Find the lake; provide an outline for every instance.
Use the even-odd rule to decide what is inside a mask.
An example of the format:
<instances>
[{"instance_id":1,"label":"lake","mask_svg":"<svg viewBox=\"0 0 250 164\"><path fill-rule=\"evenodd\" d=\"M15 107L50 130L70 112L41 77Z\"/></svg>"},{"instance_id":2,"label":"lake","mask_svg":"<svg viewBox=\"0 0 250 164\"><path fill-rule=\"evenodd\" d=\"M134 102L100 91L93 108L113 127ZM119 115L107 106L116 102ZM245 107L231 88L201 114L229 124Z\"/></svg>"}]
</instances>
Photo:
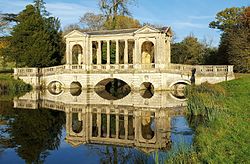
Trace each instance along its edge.
<instances>
[{"instance_id":1,"label":"lake","mask_svg":"<svg viewBox=\"0 0 250 164\"><path fill-rule=\"evenodd\" d=\"M87 90L76 89L66 90L54 88L47 90L35 90L11 101L0 101L0 111L1 115L0 120L0 163L89 163L162 163L168 158L172 157L182 149L188 150L191 147L194 135L193 131L189 126L185 113L186 101L182 94L177 92L149 91L132 92L125 90L123 95L108 91L103 89Z\"/></svg>"}]
</instances>

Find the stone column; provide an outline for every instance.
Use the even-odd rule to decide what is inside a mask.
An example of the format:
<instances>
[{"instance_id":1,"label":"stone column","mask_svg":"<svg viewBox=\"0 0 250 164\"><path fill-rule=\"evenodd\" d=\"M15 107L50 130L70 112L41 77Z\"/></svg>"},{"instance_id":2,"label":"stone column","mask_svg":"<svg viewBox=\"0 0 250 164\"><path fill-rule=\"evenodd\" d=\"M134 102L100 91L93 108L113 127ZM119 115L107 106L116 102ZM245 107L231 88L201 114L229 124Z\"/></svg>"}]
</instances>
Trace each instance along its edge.
<instances>
[{"instance_id":1,"label":"stone column","mask_svg":"<svg viewBox=\"0 0 250 164\"><path fill-rule=\"evenodd\" d=\"M110 41L108 39L107 44L107 63L109 66L110 62Z\"/></svg>"},{"instance_id":2,"label":"stone column","mask_svg":"<svg viewBox=\"0 0 250 164\"><path fill-rule=\"evenodd\" d=\"M71 131L72 124L72 120L70 118L70 113L68 112L66 112L66 131L67 135L69 135Z\"/></svg>"},{"instance_id":3,"label":"stone column","mask_svg":"<svg viewBox=\"0 0 250 164\"><path fill-rule=\"evenodd\" d=\"M66 64L69 64L70 62L70 58L69 60L70 56L70 45L68 41L66 44L67 45L66 50Z\"/></svg>"},{"instance_id":4,"label":"stone column","mask_svg":"<svg viewBox=\"0 0 250 164\"><path fill-rule=\"evenodd\" d=\"M128 64L128 40L125 40L125 44L124 53L124 64Z\"/></svg>"},{"instance_id":5,"label":"stone column","mask_svg":"<svg viewBox=\"0 0 250 164\"><path fill-rule=\"evenodd\" d=\"M135 39L135 44L134 45L135 47L134 48L135 50L133 56L133 62L134 68L138 68L138 64L140 64L139 59L138 59L140 54L138 53L140 53L139 50L139 40L137 39Z\"/></svg>"},{"instance_id":6,"label":"stone column","mask_svg":"<svg viewBox=\"0 0 250 164\"><path fill-rule=\"evenodd\" d=\"M119 116L120 115L116 114L116 139L120 138L119 137Z\"/></svg>"},{"instance_id":7,"label":"stone column","mask_svg":"<svg viewBox=\"0 0 250 164\"><path fill-rule=\"evenodd\" d=\"M129 139L128 138L128 115L126 115L128 114L124 115L124 119L125 133L125 140Z\"/></svg>"},{"instance_id":8,"label":"stone column","mask_svg":"<svg viewBox=\"0 0 250 164\"><path fill-rule=\"evenodd\" d=\"M97 115L97 121L98 133L98 137L101 137L101 113L98 112Z\"/></svg>"},{"instance_id":9,"label":"stone column","mask_svg":"<svg viewBox=\"0 0 250 164\"><path fill-rule=\"evenodd\" d=\"M101 63L102 56L100 55L102 55L101 48L101 41L98 41L98 45L97 58L97 64L100 65Z\"/></svg>"},{"instance_id":10,"label":"stone column","mask_svg":"<svg viewBox=\"0 0 250 164\"><path fill-rule=\"evenodd\" d=\"M92 48L93 44L92 46L92 41L90 41L89 46L89 53L86 53L90 55L89 58L89 65L90 65L94 64L92 63L93 59L93 53Z\"/></svg>"},{"instance_id":11,"label":"stone column","mask_svg":"<svg viewBox=\"0 0 250 164\"><path fill-rule=\"evenodd\" d=\"M107 116L107 133L106 137L109 138L110 136L110 113L108 111Z\"/></svg>"},{"instance_id":12,"label":"stone column","mask_svg":"<svg viewBox=\"0 0 250 164\"><path fill-rule=\"evenodd\" d=\"M116 40L116 64L119 64L119 40Z\"/></svg>"}]
</instances>

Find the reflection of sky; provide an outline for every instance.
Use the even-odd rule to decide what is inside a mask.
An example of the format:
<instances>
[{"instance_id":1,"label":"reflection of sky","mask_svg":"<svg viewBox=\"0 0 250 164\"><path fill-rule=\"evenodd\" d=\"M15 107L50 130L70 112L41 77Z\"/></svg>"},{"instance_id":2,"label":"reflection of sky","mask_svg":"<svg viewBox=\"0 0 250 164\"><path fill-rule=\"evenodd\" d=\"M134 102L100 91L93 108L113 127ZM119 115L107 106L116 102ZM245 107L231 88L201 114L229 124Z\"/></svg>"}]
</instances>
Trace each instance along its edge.
<instances>
[{"instance_id":1,"label":"reflection of sky","mask_svg":"<svg viewBox=\"0 0 250 164\"><path fill-rule=\"evenodd\" d=\"M189 148L192 144L193 139L194 135L192 130L188 125L188 124L187 120L183 117L173 117L172 120L171 124L172 130L171 137L172 145L172 149L176 149L181 147L185 148Z\"/></svg>"}]
</instances>

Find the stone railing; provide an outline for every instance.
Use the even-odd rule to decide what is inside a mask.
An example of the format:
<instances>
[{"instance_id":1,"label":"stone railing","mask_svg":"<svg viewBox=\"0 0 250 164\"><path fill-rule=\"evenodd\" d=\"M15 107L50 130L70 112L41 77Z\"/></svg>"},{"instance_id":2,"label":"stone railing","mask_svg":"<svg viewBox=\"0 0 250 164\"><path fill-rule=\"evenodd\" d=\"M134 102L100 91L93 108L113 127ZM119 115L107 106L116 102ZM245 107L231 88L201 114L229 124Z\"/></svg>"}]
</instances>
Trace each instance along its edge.
<instances>
[{"instance_id":1,"label":"stone railing","mask_svg":"<svg viewBox=\"0 0 250 164\"><path fill-rule=\"evenodd\" d=\"M196 69L196 73L199 74L229 74L233 74L233 65L192 65L174 64L170 64L168 68L170 70L175 71L186 72L190 72L190 74L193 69Z\"/></svg>"},{"instance_id":2,"label":"stone railing","mask_svg":"<svg viewBox=\"0 0 250 164\"><path fill-rule=\"evenodd\" d=\"M22 76L37 76L39 73L39 69L37 68L14 68L14 75L17 76L15 75Z\"/></svg>"},{"instance_id":3,"label":"stone railing","mask_svg":"<svg viewBox=\"0 0 250 164\"><path fill-rule=\"evenodd\" d=\"M108 64L103 64L101 65L64 65L44 68L40 69L36 68L20 68L14 69L14 74L18 76L35 76L39 75L42 76L58 74L71 73L85 73L88 71L98 71L99 73L103 72L116 71L123 71L123 72L136 70L141 71L155 71L179 73L187 73L191 74L191 72L195 67L196 71L196 74L213 74L215 75L220 74L224 74L222 75L229 74L227 75L233 74L233 67L232 65L226 66L228 65L194 65L172 64L167 65L147 64L114 64L106 65Z\"/></svg>"}]
</instances>

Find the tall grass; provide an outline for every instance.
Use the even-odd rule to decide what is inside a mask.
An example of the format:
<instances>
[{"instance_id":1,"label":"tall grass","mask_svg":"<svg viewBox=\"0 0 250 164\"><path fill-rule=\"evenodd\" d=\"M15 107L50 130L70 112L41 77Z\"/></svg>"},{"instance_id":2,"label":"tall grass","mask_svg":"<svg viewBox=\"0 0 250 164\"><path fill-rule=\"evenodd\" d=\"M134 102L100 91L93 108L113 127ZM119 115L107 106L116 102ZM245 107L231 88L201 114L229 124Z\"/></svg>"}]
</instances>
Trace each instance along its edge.
<instances>
[{"instance_id":1,"label":"tall grass","mask_svg":"<svg viewBox=\"0 0 250 164\"><path fill-rule=\"evenodd\" d=\"M166 160L167 163L250 163L250 144L249 140L250 136L250 95L250 74L241 74L238 79L214 85L208 84L206 83L199 86L192 86L186 90L188 101L188 119L190 124L194 129L196 134L195 136L193 149L186 151L181 151L173 156L170 160Z\"/></svg>"},{"instance_id":2,"label":"tall grass","mask_svg":"<svg viewBox=\"0 0 250 164\"><path fill-rule=\"evenodd\" d=\"M206 83L203 84L199 86L192 86L188 88L187 89L186 94L188 99L187 106L188 111L189 115L194 116L201 116L209 121L211 121L217 117L215 116L221 112L224 108L224 104L225 92L224 88L219 85L213 85Z\"/></svg>"},{"instance_id":3,"label":"tall grass","mask_svg":"<svg viewBox=\"0 0 250 164\"><path fill-rule=\"evenodd\" d=\"M246 163L250 162L250 146L249 142L250 134L249 128L250 106L250 75L240 75L242 76L238 79L214 85L208 84L203 84L199 86L192 87L187 90L189 116L188 116L191 126L195 128L196 134L194 143L196 154L197 152L199 161L203 163Z\"/></svg>"},{"instance_id":4,"label":"tall grass","mask_svg":"<svg viewBox=\"0 0 250 164\"><path fill-rule=\"evenodd\" d=\"M165 163L170 164L174 164L178 163L181 164L198 163L198 157L194 148L195 147L190 147L184 144L178 144L178 147L169 152L168 153L167 160L166 158Z\"/></svg>"}]
</instances>

